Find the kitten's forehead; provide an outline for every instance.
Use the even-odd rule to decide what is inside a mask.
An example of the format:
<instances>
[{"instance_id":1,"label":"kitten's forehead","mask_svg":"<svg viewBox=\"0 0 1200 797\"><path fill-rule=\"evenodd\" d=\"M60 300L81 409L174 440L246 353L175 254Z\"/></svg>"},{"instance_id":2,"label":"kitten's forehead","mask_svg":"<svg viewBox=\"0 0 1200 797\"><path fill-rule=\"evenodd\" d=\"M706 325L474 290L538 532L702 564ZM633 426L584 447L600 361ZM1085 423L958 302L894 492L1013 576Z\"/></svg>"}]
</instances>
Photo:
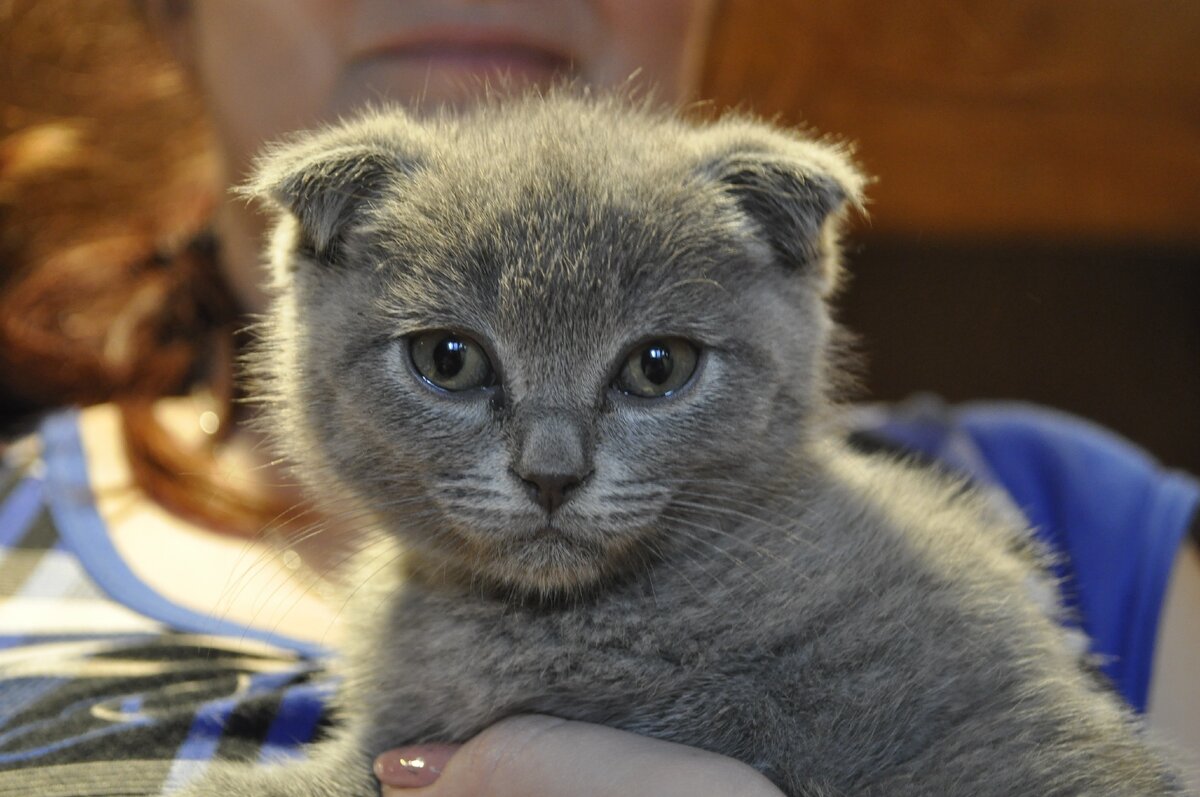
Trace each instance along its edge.
<instances>
[{"instance_id":1,"label":"kitten's forehead","mask_svg":"<svg viewBox=\"0 0 1200 797\"><path fill-rule=\"evenodd\" d=\"M460 325L495 336L492 344L512 355L511 368L534 370L561 381L557 370L608 369L613 349L653 334L677 333L683 320L698 321L721 311L714 294L737 251L735 242L719 231L714 203L660 156L658 169L636 168L638 157L609 158L609 169L599 171L595 143L578 142L579 158L569 158L565 142L558 138L553 154L535 142L498 164L479 158L479 148L466 148L467 155L435 165L413 183L409 196L399 198L394 209L397 237L422 242L420 250L398 257L397 285L410 307L416 298L433 314L450 312L445 325ZM452 229L453 235L405 235L415 222L427 232ZM631 141L623 148L634 154L644 142Z\"/></svg>"}]
</instances>

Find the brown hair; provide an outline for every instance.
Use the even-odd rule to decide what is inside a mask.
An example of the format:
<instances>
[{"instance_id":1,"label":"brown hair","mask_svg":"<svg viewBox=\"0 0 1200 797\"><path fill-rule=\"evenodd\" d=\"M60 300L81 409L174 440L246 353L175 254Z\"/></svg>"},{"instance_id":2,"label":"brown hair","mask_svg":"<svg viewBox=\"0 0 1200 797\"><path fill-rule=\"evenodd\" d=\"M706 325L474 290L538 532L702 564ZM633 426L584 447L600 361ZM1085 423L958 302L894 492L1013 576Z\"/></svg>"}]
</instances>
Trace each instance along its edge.
<instances>
[{"instance_id":1,"label":"brown hair","mask_svg":"<svg viewBox=\"0 0 1200 797\"><path fill-rule=\"evenodd\" d=\"M215 247L204 232L215 202L211 149L201 106L131 4L123 2L78 3L73 0L13 0L0 6L0 412L30 414L61 406L115 401L119 409L128 457L137 485L165 508L220 530L254 531L282 507L250 491L240 492L216 476L215 451L221 436L209 437L199 448L183 445L155 418L152 401L206 384L217 399L222 434L233 427L236 305L217 268Z\"/></svg>"}]
</instances>

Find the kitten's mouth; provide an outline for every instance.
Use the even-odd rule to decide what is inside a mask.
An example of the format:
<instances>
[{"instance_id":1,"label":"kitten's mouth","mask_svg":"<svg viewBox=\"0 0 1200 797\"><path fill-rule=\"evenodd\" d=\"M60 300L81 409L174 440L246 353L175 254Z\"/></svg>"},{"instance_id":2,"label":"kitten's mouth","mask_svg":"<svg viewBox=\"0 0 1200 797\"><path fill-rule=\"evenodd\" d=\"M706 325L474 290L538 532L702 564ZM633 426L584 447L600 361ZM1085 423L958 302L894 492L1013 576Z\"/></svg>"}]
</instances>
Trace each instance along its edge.
<instances>
[{"instance_id":1,"label":"kitten's mouth","mask_svg":"<svg viewBox=\"0 0 1200 797\"><path fill-rule=\"evenodd\" d=\"M598 547L595 541L589 541L551 524L545 524L533 530L510 539L507 548L520 559L531 557L538 559L542 556L549 556L555 560L565 557L572 560L586 561L603 556L602 547Z\"/></svg>"},{"instance_id":2,"label":"kitten's mouth","mask_svg":"<svg viewBox=\"0 0 1200 797\"><path fill-rule=\"evenodd\" d=\"M510 529L505 533L481 533L477 527L466 526L454 534L465 545L449 556L467 572L472 583L494 586L506 592L512 590L544 598L558 594L580 595L580 591L601 585L610 579L643 563L646 557L638 556L640 533L606 534L583 526L576 528L568 522L559 524L542 520L524 527Z\"/></svg>"}]
</instances>

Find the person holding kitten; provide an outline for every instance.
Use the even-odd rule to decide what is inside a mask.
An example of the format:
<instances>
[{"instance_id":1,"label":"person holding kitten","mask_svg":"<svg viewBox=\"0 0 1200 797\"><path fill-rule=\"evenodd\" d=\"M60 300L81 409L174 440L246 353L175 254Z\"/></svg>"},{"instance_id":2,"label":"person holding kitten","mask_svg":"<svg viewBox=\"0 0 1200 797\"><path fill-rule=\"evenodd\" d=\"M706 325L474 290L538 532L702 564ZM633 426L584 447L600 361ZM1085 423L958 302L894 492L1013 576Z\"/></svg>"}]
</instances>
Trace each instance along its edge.
<instances>
[{"instance_id":1,"label":"person holding kitten","mask_svg":"<svg viewBox=\"0 0 1200 797\"><path fill-rule=\"evenodd\" d=\"M331 119L373 98L407 99L423 93L426 106L466 101L472 89L465 77L498 69L538 85L565 71L598 86L619 85L636 67L673 96L686 96L694 81L711 4L699 2L660 3L647 21L644 4L614 2L499 5L396 4L262 3L257 5L153 3L146 10L201 89L216 124L227 183L239 183L249 158L263 143L293 128ZM1063 535L1054 541L1083 571L1062 574L1075 580L1084 628L1122 657L1112 676L1132 705L1145 709L1156 627L1172 566L1183 580L1190 572L1184 531L1195 519L1196 487L1189 479L1161 473L1126 446L1080 424L1051 416L977 408L959 413L928 406L861 418L863 444L919 451L985 484L1000 485L1034 522ZM212 624L194 609L225 586L180 580L181 569L227 574L243 555L223 556L202 522L186 522L149 506L122 512L100 505L109 479L129 476L113 417L53 416L43 427L37 456L28 444L11 449L26 470L5 502L4 521L27 550L75 550L90 580L136 613L105 612L106 619L126 634L157 632L161 627L249 636L310 653L328 639L312 630L331 626L331 613L316 600L247 571L229 599L224 623ZM755 771L730 759L591 725L527 717L504 721L458 751L437 745L382 756L376 766L382 782L398 787L422 787L436 777L438 794L681 794L774 793ZM268 652L216 647L208 654L221 671L196 681L212 691L174 746L178 759L164 775L161 765L136 768L145 778L181 782L207 757L244 753L233 740L239 727L262 749L285 750L319 722L324 685L308 665L274 661ZM214 237L191 246L185 256L218 265L242 312L261 308L256 269L261 229L256 214L240 203L225 203L217 214ZM132 696L104 709L124 719L76 729L83 743L30 745L0 755L0 762L39 768L98 759L105 738L145 738L156 716ZM1106 579L1119 577L1111 561L1088 561L1088 544L1071 536L1107 526L1093 517L1108 511L1128 538L1109 538L1124 550L1155 549L1139 559L1146 578L1115 592L1119 605L1136 594L1140 616L1104 624ZM223 467L237 485L270 480L244 439L229 441ZM332 534L308 534L310 520L303 519L292 550L312 562L331 564L344 556ZM1055 473L1056 494L1031 501L1036 489L1020 479L1031 460ZM1091 497L1072 472L1072 461L1083 461L1090 477L1101 474L1112 489ZM172 535L173 564L144 557L150 536ZM67 500L70 487L90 486L98 501L91 508ZM293 498L252 486L262 506L289 506ZM267 608L238 601L238 594L281 595L281 605ZM155 649L154 657L187 662L185 646ZM221 692L221 679L234 674L250 685ZM155 676L186 685L185 666ZM54 777L83 772L100 779L100 769L55 770ZM189 408L166 423L187 426ZM39 513L42 501L52 504L50 521ZM58 751L82 749L87 754L71 759ZM265 730L254 723L263 714L272 717ZM44 466L45 484L29 474Z\"/></svg>"}]
</instances>

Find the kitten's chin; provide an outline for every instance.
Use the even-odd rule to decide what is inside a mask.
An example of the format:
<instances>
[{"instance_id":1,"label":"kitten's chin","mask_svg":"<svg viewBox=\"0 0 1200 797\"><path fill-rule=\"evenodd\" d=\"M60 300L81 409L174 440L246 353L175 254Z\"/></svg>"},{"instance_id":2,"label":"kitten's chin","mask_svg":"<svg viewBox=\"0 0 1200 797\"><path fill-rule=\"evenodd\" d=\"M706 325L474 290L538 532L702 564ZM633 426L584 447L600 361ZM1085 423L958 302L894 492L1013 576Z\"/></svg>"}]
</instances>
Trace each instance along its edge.
<instances>
[{"instance_id":1,"label":"kitten's chin","mask_svg":"<svg viewBox=\"0 0 1200 797\"><path fill-rule=\"evenodd\" d=\"M547 525L519 535L487 540L473 539L459 548L448 569L443 563L443 572L458 570L473 586L488 586L497 591L542 599L569 598L596 591L645 567L650 559L641 534L627 532L617 535L607 535L602 539L583 539Z\"/></svg>"}]
</instances>

